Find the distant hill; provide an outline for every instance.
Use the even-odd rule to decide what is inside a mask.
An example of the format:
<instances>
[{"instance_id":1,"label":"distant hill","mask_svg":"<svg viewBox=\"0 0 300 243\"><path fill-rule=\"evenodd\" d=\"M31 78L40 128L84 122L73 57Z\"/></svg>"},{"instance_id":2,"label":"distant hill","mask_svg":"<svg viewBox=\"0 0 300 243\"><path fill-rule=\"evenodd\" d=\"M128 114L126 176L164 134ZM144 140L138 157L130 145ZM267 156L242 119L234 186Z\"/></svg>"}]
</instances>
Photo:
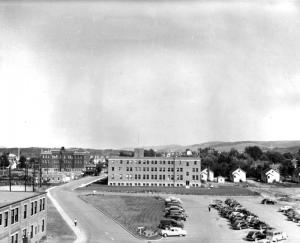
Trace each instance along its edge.
<instances>
[{"instance_id":1,"label":"distant hill","mask_svg":"<svg viewBox=\"0 0 300 243\"><path fill-rule=\"evenodd\" d=\"M300 141L247 141L225 142L218 141L212 142L207 142L198 144L186 145L174 145L156 146L150 147L160 152L172 151L176 152L180 152L184 151L188 149L195 151L199 148L203 148L210 147L215 149L219 151L229 151L233 148L239 151L244 151L245 147L252 146L258 146L264 151L273 150L284 153L285 152L293 152L291 153L297 152L300 148Z\"/></svg>"},{"instance_id":2,"label":"distant hill","mask_svg":"<svg viewBox=\"0 0 300 243\"><path fill-rule=\"evenodd\" d=\"M210 147L215 149L219 151L229 151L233 148L239 151L244 151L245 147L250 146L258 146L264 151L272 150L277 151L282 153L289 152L293 153L297 152L300 148L300 140L293 141L243 141L227 142L217 141L188 145L179 145L173 144L169 145L149 146L143 147L148 150L153 149L159 152L166 152L170 151L175 152L182 152L189 149L196 151L200 148L205 148ZM89 151L91 155L118 155L120 151L125 150L132 150L135 148L119 149L95 149L85 148L85 150ZM21 155L24 155L26 157L39 157L41 150L50 149L45 147L30 147L28 148L20 148ZM18 151L18 148L8 148L0 147L0 153L12 153L17 155Z\"/></svg>"}]
</instances>

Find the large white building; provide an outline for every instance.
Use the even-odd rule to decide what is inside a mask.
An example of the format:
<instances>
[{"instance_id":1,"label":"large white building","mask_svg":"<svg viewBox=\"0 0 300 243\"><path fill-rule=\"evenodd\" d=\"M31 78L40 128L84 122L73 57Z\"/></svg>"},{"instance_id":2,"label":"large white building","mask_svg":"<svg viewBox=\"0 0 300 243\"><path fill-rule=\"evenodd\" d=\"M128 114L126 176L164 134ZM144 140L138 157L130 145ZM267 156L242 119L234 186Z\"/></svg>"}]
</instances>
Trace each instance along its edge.
<instances>
[{"instance_id":1,"label":"large white building","mask_svg":"<svg viewBox=\"0 0 300 243\"><path fill-rule=\"evenodd\" d=\"M138 149L138 156L132 157L114 157L109 159L108 164L108 186L155 186L178 187L199 187L201 184L200 176L201 170L201 162L200 158L190 157L143 157L141 151Z\"/></svg>"}]
</instances>

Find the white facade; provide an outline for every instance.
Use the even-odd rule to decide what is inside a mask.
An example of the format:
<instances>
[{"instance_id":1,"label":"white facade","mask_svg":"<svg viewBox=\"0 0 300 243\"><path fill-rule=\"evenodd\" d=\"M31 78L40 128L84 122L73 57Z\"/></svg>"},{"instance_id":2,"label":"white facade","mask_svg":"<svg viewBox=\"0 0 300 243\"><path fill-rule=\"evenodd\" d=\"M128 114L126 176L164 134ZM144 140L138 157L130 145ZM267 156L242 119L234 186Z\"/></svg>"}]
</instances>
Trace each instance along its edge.
<instances>
[{"instance_id":1,"label":"white facade","mask_svg":"<svg viewBox=\"0 0 300 243\"><path fill-rule=\"evenodd\" d=\"M214 180L214 172L210 170L207 168L205 168L205 169L201 171L200 176L200 180L203 181L208 181L213 182Z\"/></svg>"},{"instance_id":2,"label":"white facade","mask_svg":"<svg viewBox=\"0 0 300 243\"><path fill-rule=\"evenodd\" d=\"M219 176L216 178L216 182L219 183L225 183L225 178L221 176Z\"/></svg>"},{"instance_id":3,"label":"white facade","mask_svg":"<svg viewBox=\"0 0 300 243\"><path fill-rule=\"evenodd\" d=\"M246 182L246 172L239 168L235 170L231 173L230 178L231 176L231 181L236 182L234 183L241 182Z\"/></svg>"},{"instance_id":4,"label":"white facade","mask_svg":"<svg viewBox=\"0 0 300 243\"><path fill-rule=\"evenodd\" d=\"M262 178L261 178L263 182L269 183L278 182L280 181L280 175L278 171L273 169L270 169L266 171L262 174Z\"/></svg>"}]
</instances>

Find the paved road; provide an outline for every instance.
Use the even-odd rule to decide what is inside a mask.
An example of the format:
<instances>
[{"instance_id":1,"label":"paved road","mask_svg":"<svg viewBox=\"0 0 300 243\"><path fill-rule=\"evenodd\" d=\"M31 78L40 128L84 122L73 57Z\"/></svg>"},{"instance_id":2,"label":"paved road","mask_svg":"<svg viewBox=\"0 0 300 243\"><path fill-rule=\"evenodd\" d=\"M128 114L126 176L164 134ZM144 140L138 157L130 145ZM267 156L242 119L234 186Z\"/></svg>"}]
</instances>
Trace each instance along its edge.
<instances>
[{"instance_id":1,"label":"paved road","mask_svg":"<svg viewBox=\"0 0 300 243\"><path fill-rule=\"evenodd\" d=\"M96 179L95 177L86 177L79 180L75 181L69 183L52 189L51 194L53 197L68 216L72 219L77 218L78 222L77 230L84 234L85 237L81 238L83 242L97 243L102 242L118 242L123 243L146 242L148 241L139 240L134 237L117 224L112 220L104 215L96 209L90 205L81 200L73 189L83 184L87 183Z\"/></svg>"}]
</instances>

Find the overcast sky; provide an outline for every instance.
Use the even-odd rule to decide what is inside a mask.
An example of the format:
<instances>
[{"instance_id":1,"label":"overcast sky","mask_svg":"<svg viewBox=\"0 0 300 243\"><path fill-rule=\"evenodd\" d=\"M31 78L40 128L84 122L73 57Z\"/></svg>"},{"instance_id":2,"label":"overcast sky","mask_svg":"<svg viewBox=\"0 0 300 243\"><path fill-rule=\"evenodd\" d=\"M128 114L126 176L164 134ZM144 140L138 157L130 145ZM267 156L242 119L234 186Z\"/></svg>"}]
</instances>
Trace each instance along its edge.
<instances>
[{"instance_id":1,"label":"overcast sky","mask_svg":"<svg viewBox=\"0 0 300 243\"><path fill-rule=\"evenodd\" d=\"M190 144L210 141L263 140L300 140L300 6L294 1L235 0L171 1L123 0L119 1L64 1L36 3L0 2L0 112L0 146L76 146L96 148L117 148L141 145Z\"/></svg>"}]
</instances>

